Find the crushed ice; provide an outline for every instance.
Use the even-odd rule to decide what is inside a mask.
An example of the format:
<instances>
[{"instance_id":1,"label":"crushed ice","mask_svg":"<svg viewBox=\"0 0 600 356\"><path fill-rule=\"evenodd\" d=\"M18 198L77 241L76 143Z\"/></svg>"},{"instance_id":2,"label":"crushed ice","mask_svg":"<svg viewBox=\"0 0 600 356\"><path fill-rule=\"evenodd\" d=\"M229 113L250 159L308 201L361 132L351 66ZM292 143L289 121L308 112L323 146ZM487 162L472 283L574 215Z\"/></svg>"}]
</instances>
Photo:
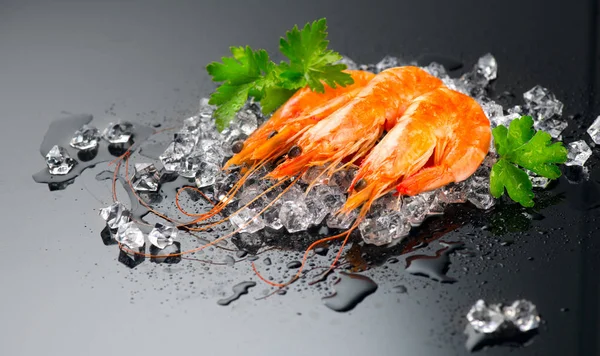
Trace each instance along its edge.
<instances>
[{"instance_id":1,"label":"crushed ice","mask_svg":"<svg viewBox=\"0 0 600 356\"><path fill-rule=\"evenodd\" d=\"M515 301L511 305L493 304L487 305L484 300L478 300L470 309L466 317L471 327L476 331L480 333L489 334L500 333L510 329L517 330L524 333L537 329L541 320L535 305L529 301L523 299Z\"/></svg>"},{"instance_id":2,"label":"crushed ice","mask_svg":"<svg viewBox=\"0 0 600 356\"><path fill-rule=\"evenodd\" d=\"M266 228L277 230L285 228L290 233L304 231L313 226L323 225L335 229L348 229L358 216L357 210L346 214L337 214L338 209L346 202L346 192L354 176L355 170L342 170L329 177L319 175L327 167L311 167L295 186L282 195L284 187L273 188L261 198L255 198L271 186L264 180L250 180L244 184L236 195L227 201L236 211L230 217L230 223L244 233L254 233ZM239 179L239 172L220 170L224 162L233 155L232 147L236 142L246 139L265 119L257 103L249 102L239 111L229 127L221 132L217 131L212 117L215 109L206 99L201 99L199 112L183 121L182 126L159 159L165 171L178 174L205 191L216 201L226 202L228 192ZM489 192L489 174L496 157L492 145L490 153L478 170L466 181L449 185L435 191L400 199L391 195L380 198L364 221L359 224L358 229L364 241L371 244L384 245L399 241L408 235L413 227L418 226L430 216L442 214L447 205L469 202L479 209L489 210L496 202ZM523 94L524 104L505 109L487 95L487 86L498 76L498 64L494 56L488 53L480 58L470 71L457 78L451 78L443 65L433 62L422 68L442 80L448 87L472 96L480 103L492 126L509 125L511 121L523 115L533 116L535 128L548 131L553 138L560 138L568 123L561 119L563 105L550 90L538 85ZM159 171L153 164L136 164L133 185L136 191L157 191L160 183ZM358 64L346 56L341 61L351 69L362 69L377 72L406 63L395 57L387 56L375 64ZM568 165L583 166L591 155L591 149L584 140L567 143L569 150ZM131 124L126 121L108 125L102 136L111 143L128 142L131 134ZM100 213L112 230L129 223L127 211L117 202ZM157 225L148 237L152 245L161 248L171 245L176 231L169 227ZM84 127L76 133L73 139L81 148L92 145L98 130ZM137 246L142 241L134 225L128 225L118 236L126 245ZM52 152L57 163L53 163L56 171L68 171L66 152L58 148ZM600 143L600 116L587 132L595 143ZM530 173L534 187L544 188L549 184L549 180ZM318 178L319 182L306 193L307 186ZM486 307L486 312L492 321L497 317ZM282 197L268 207L276 196Z\"/></svg>"}]
</instances>

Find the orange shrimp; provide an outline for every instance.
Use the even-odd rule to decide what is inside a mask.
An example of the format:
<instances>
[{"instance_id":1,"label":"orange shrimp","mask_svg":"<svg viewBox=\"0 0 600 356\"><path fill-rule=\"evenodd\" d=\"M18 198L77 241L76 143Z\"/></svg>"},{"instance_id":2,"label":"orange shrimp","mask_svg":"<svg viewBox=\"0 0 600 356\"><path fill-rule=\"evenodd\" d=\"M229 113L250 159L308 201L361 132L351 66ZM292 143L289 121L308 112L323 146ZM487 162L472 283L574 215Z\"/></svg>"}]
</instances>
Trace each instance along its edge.
<instances>
[{"instance_id":1,"label":"orange shrimp","mask_svg":"<svg viewBox=\"0 0 600 356\"><path fill-rule=\"evenodd\" d=\"M333 88L325 84L325 93L317 93L306 87L297 91L285 104L276 111L268 121L255 131L245 140L242 150L236 154L226 163L225 168L234 165L250 164L278 157L286 153L293 144L299 133L309 128L345 104L359 93L375 75L370 72L355 70L347 70L355 82L351 85Z\"/></svg>"},{"instance_id":2,"label":"orange shrimp","mask_svg":"<svg viewBox=\"0 0 600 356\"><path fill-rule=\"evenodd\" d=\"M290 149L287 160L277 167L270 173L269 177L280 179L296 175L303 171L307 166L330 164L326 172L330 175L345 158L352 157L347 164L351 164L368 153L380 137L385 127L393 127L409 105L414 99L443 85L439 79L416 67L406 66L385 70L372 79L360 93L344 106L316 124L302 134L296 145Z\"/></svg>"},{"instance_id":3,"label":"orange shrimp","mask_svg":"<svg viewBox=\"0 0 600 356\"><path fill-rule=\"evenodd\" d=\"M346 213L364 204L360 216L364 216L375 199L391 191L396 186L399 195L414 195L439 188L452 182L460 182L472 175L487 155L491 138L490 123L479 104L471 97L441 86L434 91L424 94L413 102L396 125L373 149L363 162L351 186L350 196L341 211Z\"/></svg>"}]
</instances>

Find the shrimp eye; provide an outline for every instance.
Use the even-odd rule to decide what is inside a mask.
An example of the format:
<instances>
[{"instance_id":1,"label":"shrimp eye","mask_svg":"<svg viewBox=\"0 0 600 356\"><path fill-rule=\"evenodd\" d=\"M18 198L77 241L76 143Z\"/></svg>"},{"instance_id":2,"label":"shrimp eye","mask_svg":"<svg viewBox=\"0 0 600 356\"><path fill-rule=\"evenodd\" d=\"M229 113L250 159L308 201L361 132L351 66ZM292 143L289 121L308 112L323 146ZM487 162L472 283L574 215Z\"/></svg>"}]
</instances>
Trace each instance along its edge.
<instances>
[{"instance_id":1,"label":"shrimp eye","mask_svg":"<svg viewBox=\"0 0 600 356\"><path fill-rule=\"evenodd\" d=\"M288 156L289 158L293 158L297 157L301 155L302 151L300 147L296 145L293 145L288 152Z\"/></svg>"},{"instance_id":2,"label":"shrimp eye","mask_svg":"<svg viewBox=\"0 0 600 356\"><path fill-rule=\"evenodd\" d=\"M355 185L354 184L354 189L355 191L359 191L363 189L367 186L367 181L363 178L364 179L359 179Z\"/></svg>"},{"instance_id":3,"label":"shrimp eye","mask_svg":"<svg viewBox=\"0 0 600 356\"><path fill-rule=\"evenodd\" d=\"M277 134L278 134L278 131L275 130L273 131L269 134L268 139L272 138L273 137Z\"/></svg>"},{"instance_id":4,"label":"shrimp eye","mask_svg":"<svg viewBox=\"0 0 600 356\"><path fill-rule=\"evenodd\" d=\"M231 149L234 154L240 153L243 150L244 146L244 142L240 140L233 143Z\"/></svg>"}]
</instances>

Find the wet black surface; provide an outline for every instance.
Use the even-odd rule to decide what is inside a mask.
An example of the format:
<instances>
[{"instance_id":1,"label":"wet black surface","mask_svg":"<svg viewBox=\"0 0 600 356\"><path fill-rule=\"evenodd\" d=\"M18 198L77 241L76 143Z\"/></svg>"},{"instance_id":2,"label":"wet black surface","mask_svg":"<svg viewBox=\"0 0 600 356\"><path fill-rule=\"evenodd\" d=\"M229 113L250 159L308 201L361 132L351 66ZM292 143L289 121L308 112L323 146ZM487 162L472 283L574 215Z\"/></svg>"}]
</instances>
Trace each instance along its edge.
<instances>
[{"instance_id":1,"label":"wet black surface","mask_svg":"<svg viewBox=\"0 0 600 356\"><path fill-rule=\"evenodd\" d=\"M600 353L599 228L600 170L593 167L589 181L573 186L563 177L551 190L538 211L541 217L504 203L486 215L464 206L424 225L409 244L388 249L355 248L357 256L366 255L364 263L379 267L362 272L378 284L377 290L348 313L335 313L321 303L325 292L302 281L284 295L255 300L272 291L249 271L249 258L233 265L221 250L207 251L197 259L211 259L218 267L184 259L175 264L140 263L134 270L123 266L116 246L104 246L100 233L104 227L97 210L110 203L110 181L96 181L95 175L108 167L87 170L65 190L51 192L45 185L34 183L30 176L44 167L38 148L51 121L72 114L91 113L99 129L117 118L168 128L196 109L198 99L213 90L203 66L227 53L228 46L248 44L275 52L278 38L292 25L325 16L329 19L331 44L336 49L362 63L377 62L385 53L410 58L435 54L469 67L480 55L492 51L499 63L499 77L493 88L496 93L512 92L518 102L522 92L537 84L549 87L565 104L565 115L577 115L566 130L565 141L576 139L600 112L597 90L600 80L598 6L594 0L565 3L560 1L444 2L422 1L261 1L259 6L245 1L123 1L5 1L0 2L0 108L3 175L0 181L0 200L4 204L2 253L0 355L68 355L145 354L150 355L206 352L217 355L288 355L365 354L460 355L466 353L464 331L466 310L480 297L491 303L526 298L534 302L546 322L527 346L514 349L496 346L485 352L490 355L596 355ZM446 241L462 241L466 249L452 253L447 274L458 280L450 285L404 272L407 255L434 255L439 237ZM232 287L250 279L258 284L246 295L225 308L216 301L231 295ZM283 264L277 254L271 255L271 272L296 273L285 265L299 256L293 252ZM333 245L326 256L317 255L317 264L325 264L337 251ZM599 151L596 147L590 164L598 164ZM170 337L157 338L167 327ZM153 342L131 342L153 336ZM399 294L397 286L404 286L407 292Z\"/></svg>"}]
</instances>

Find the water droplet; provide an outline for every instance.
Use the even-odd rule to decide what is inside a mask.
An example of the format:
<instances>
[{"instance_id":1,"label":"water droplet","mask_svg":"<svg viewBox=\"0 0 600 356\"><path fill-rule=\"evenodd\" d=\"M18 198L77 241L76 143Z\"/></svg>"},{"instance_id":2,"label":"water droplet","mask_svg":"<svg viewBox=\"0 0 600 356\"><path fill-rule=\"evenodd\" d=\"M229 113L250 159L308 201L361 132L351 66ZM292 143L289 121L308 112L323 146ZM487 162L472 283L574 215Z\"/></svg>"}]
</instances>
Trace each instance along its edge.
<instances>
[{"instance_id":1,"label":"water droplet","mask_svg":"<svg viewBox=\"0 0 600 356\"><path fill-rule=\"evenodd\" d=\"M443 283L452 283L456 282L456 279L447 276L446 273L450 263L449 254L465 245L461 242L440 242L443 248L435 252L435 256L423 255L414 255L410 256L406 259L407 265L406 271L414 275L426 276L433 280L439 281Z\"/></svg>"},{"instance_id":2,"label":"water droplet","mask_svg":"<svg viewBox=\"0 0 600 356\"><path fill-rule=\"evenodd\" d=\"M232 288L233 294L232 296L223 299L217 300L217 304L224 306L228 305L232 302L237 300L243 295L248 294L249 289L256 286L256 282L250 281L247 281L239 283Z\"/></svg>"}]
</instances>

